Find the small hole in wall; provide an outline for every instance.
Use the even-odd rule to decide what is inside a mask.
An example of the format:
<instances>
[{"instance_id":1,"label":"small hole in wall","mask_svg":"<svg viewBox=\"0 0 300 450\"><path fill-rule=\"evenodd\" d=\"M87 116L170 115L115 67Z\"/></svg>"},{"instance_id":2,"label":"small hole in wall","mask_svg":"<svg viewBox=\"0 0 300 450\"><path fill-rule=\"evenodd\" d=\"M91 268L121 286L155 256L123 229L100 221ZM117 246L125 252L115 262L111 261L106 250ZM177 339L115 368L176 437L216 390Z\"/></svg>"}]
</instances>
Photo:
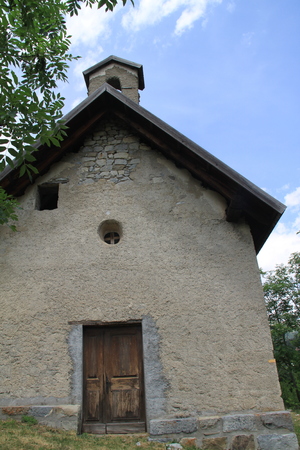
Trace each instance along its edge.
<instances>
[{"instance_id":1,"label":"small hole in wall","mask_svg":"<svg viewBox=\"0 0 300 450\"><path fill-rule=\"evenodd\" d=\"M52 210L57 208L58 204L58 193L59 185L55 183L46 183L38 186L36 204L36 209L41 211L44 210Z\"/></svg>"},{"instance_id":2,"label":"small hole in wall","mask_svg":"<svg viewBox=\"0 0 300 450\"><path fill-rule=\"evenodd\" d=\"M120 242L121 237L122 235L122 231L120 223L116 221L111 219L112 220L106 220L100 224L99 228L98 229L98 233L102 241L110 245L114 245Z\"/></svg>"}]
</instances>

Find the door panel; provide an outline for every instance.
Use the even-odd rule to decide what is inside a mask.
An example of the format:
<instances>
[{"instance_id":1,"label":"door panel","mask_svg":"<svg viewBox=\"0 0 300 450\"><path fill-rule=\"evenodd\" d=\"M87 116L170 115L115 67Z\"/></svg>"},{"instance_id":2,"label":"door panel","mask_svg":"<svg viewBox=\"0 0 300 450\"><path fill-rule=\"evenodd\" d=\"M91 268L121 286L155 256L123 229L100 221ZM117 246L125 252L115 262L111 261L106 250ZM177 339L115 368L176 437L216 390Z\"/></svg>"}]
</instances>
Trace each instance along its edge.
<instances>
[{"instance_id":1,"label":"door panel","mask_svg":"<svg viewBox=\"0 0 300 450\"><path fill-rule=\"evenodd\" d=\"M129 419L140 419L139 408L139 398L138 391L132 391L134 392L128 390L124 391L118 391L112 392L111 400L112 404L111 410L112 414L111 421L115 420L116 421L126 421Z\"/></svg>"},{"instance_id":2,"label":"door panel","mask_svg":"<svg viewBox=\"0 0 300 450\"><path fill-rule=\"evenodd\" d=\"M84 407L84 421L94 420L95 421L103 422L103 333L101 329L93 328L88 328L84 334L84 339L83 343L84 351Z\"/></svg>"},{"instance_id":3,"label":"door panel","mask_svg":"<svg viewBox=\"0 0 300 450\"><path fill-rule=\"evenodd\" d=\"M142 392L140 380L142 372L141 349L141 340L140 327L131 327L129 328L123 328L107 330L105 345L105 352L107 363L105 366L105 371L109 386L107 402L107 421L110 422L118 421L141 420L141 414ZM114 359L108 356L114 354Z\"/></svg>"},{"instance_id":4,"label":"door panel","mask_svg":"<svg viewBox=\"0 0 300 450\"><path fill-rule=\"evenodd\" d=\"M142 343L141 326L136 325L128 327L84 327L84 380L83 431L90 432L93 428L95 433L103 432L116 433L125 433L137 431L145 431L145 417L142 356Z\"/></svg>"}]
</instances>

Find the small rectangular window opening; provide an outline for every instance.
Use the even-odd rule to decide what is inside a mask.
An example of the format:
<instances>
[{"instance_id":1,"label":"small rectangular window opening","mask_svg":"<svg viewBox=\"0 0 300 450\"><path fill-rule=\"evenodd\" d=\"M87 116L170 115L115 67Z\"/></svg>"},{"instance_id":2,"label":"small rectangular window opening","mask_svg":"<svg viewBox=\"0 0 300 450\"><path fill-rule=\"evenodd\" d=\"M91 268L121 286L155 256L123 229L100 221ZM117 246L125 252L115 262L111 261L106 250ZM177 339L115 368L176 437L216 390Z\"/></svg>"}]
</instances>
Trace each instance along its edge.
<instances>
[{"instance_id":1,"label":"small rectangular window opening","mask_svg":"<svg viewBox=\"0 0 300 450\"><path fill-rule=\"evenodd\" d=\"M52 210L57 208L58 204L58 194L59 184L50 183L46 183L38 186L37 196L36 209L41 211L42 210Z\"/></svg>"}]
</instances>

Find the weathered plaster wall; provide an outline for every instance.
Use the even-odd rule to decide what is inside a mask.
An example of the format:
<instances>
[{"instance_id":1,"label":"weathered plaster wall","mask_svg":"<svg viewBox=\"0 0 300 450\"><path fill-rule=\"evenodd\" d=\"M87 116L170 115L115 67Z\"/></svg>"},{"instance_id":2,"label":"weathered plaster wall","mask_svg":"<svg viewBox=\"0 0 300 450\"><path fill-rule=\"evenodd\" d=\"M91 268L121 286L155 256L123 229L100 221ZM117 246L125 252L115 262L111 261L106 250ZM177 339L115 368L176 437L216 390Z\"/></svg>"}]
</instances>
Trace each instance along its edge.
<instances>
[{"instance_id":1,"label":"weathered plaster wall","mask_svg":"<svg viewBox=\"0 0 300 450\"><path fill-rule=\"evenodd\" d=\"M68 323L86 320L97 320L107 322L143 320L145 363L146 398L148 418L200 415L234 412L278 410L283 408L274 364L268 362L273 356L266 314L252 239L247 224L232 224L225 221L225 200L217 194L204 188L184 170L178 169L158 152L139 141L138 137L121 123L104 122L87 140L83 149L76 149L38 180L38 184L53 180L60 181L58 209L35 211L37 185L30 187L21 199L22 208L17 234L1 227L1 381L0 405L55 404L79 403L80 394L80 356L81 328ZM121 222L123 234L119 245L108 245L101 241L97 231L100 223L107 218ZM124 159L124 168L104 170L97 160ZM115 157L122 150L124 158ZM126 144L121 150L117 145Z\"/></svg>"}]
</instances>

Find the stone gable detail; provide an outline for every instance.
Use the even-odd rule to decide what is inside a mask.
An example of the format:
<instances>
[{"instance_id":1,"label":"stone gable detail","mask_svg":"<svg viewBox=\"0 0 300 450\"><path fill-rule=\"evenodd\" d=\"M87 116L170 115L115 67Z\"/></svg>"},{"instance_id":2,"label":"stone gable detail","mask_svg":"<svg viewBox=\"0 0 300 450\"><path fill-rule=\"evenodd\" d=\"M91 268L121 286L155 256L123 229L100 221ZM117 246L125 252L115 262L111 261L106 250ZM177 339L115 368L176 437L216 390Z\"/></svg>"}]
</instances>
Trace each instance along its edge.
<instances>
[{"instance_id":1,"label":"stone gable detail","mask_svg":"<svg viewBox=\"0 0 300 450\"><path fill-rule=\"evenodd\" d=\"M102 179L108 180L114 183L118 183L130 180L130 176L140 162L140 158L137 157L137 153L144 146L140 142L139 137L126 128L122 122L108 119L101 124L101 128L95 129L92 135L86 138L83 145L78 152L81 157L81 166L79 170L80 179L79 184L90 184Z\"/></svg>"}]
</instances>

